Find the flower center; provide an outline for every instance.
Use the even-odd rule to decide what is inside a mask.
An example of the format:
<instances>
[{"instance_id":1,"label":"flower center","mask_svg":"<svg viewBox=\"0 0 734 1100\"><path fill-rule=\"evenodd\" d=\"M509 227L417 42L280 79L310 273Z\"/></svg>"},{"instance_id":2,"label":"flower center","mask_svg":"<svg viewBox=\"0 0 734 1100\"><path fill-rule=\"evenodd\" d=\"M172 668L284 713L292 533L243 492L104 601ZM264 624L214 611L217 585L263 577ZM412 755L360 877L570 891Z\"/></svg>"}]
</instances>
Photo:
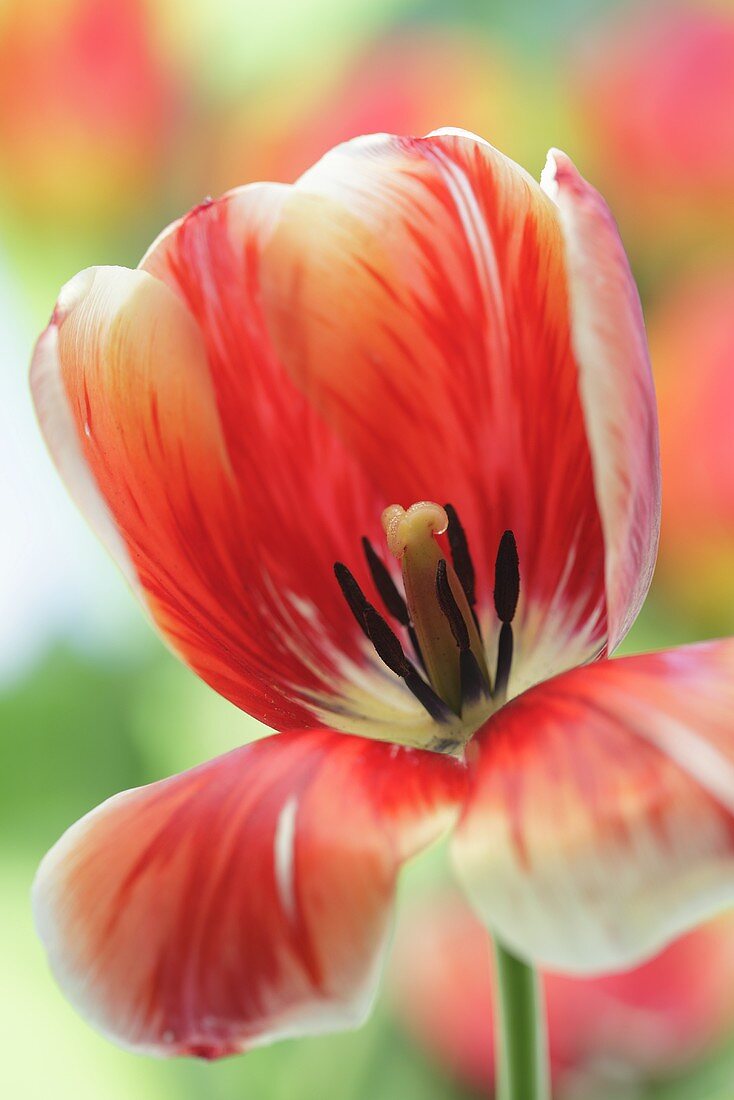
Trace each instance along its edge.
<instances>
[{"instance_id":1,"label":"flower center","mask_svg":"<svg viewBox=\"0 0 734 1100\"><path fill-rule=\"evenodd\" d=\"M494 605L500 624L496 670L492 678L475 608L475 574L466 536L454 507L421 500L407 509L393 504L383 512L382 521L388 549L400 564L405 596L401 594L390 571L367 538L361 540L372 578L387 613L405 632L413 657L407 656L401 640L383 616L367 599L350 570L340 562L334 563L335 576L356 619L382 661L401 678L435 721L453 729L454 735L438 741L438 747L452 747L466 738L506 697L513 652L512 624L519 595L519 571L517 549L513 533L506 530L501 539L495 565ZM451 558L444 553L437 537L446 534ZM468 726L462 737L457 734L457 727Z\"/></svg>"}]
</instances>

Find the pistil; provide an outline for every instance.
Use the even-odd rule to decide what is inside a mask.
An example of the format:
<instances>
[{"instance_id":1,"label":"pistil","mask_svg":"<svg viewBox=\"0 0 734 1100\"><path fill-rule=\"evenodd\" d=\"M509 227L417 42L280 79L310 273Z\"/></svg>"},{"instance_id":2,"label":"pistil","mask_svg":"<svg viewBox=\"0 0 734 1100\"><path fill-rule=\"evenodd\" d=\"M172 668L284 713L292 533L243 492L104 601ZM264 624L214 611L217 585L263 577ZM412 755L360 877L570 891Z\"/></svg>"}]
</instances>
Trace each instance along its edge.
<instances>
[{"instance_id":1,"label":"pistil","mask_svg":"<svg viewBox=\"0 0 734 1100\"><path fill-rule=\"evenodd\" d=\"M366 537L361 540L367 566L387 617L370 602L350 569L342 561L334 564L335 577L356 620L381 661L402 681L442 731L429 745L436 751L451 751L465 742L495 708L506 702L514 647L513 626L520 588L518 553L513 531L505 531L500 541L495 565L494 606L500 625L497 662L494 679L490 676L476 609L475 573L466 535L454 507L422 500L407 509L393 504L381 516L388 549L400 563L404 595L392 572ZM450 551L448 559L438 538L446 533Z\"/></svg>"},{"instance_id":2,"label":"pistil","mask_svg":"<svg viewBox=\"0 0 734 1100\"><path fill-rule=\"evenodd\" d=\"M463 700L462 687L472 675L470 671L475 665L488 689L489 679L481 641L471 606L453 567L446 559L436 539L450 525L446 509L435 503L423 500L406 509L394 504L383 512L382 521L389 549L401 564L408 614L415 633L427 676L434 690L456 714L461 714ZM477 686L475 675L471 690L476 696Z\"/></svg>"}]
</instances>

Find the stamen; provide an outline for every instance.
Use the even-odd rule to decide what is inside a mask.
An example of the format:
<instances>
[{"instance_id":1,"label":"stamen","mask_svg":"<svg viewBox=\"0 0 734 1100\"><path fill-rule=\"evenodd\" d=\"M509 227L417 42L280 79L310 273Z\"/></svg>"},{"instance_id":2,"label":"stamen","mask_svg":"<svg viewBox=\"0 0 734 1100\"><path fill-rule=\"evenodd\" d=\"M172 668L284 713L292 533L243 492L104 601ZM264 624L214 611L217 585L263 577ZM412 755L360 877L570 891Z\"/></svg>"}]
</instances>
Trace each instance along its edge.
<instances>
[{"instance_id":1,"label":"stamen","mask_svg":"<svg viewBox=\"0 0 734 1100\"><path fill-rule=\"evenodd\" d=\"M391 671L403 679L409 689L436 722L448 722L451 718L451 712L444 702L422 678L404 653L399 640L385 621L371 605L365 612L364 620L366 632L379 656Z\"/></svg>"},{"instance_id":2,"label":"stamen","mask_svg":"<svg viewBox=\"0 0 734 1100\"><path fill-rule=\"evenodd\" d=\"M495 566L494 601L497 614L502 623L511 623L514 617L518 600L520 583L518 551L514 534L511 530L506 530L501 537L498 549Z\"/></svg>"},{"instance_id":3,"label":"stamen","mask_svg":"<svg viewBox=\"0 0 734 1100\"><path fill-rule=\"evenodd\" d=\"M407 627L410 622L407 606L404 599L398 590L389 571L378 555L367 537L362 537L362 544L365 555L374 583L387 610L398 622Z\"/></svg>"},{"instance_id":4,"label":"stamen","mask_svg":"<svg viewBox=\"0 0 734 1100\"><path fill-rule=\"evenodd\" d=\"M402 678L407 670L409 663L404 653L399 640L383 618L373 607L369 607L365 613L364 619L366 631L379 657L395 674Z\"/></svg>"},{"instance_id":5,"label":"stamen","mask_svg":"<svg viewBox=\"0 0 734 1100\"><path fill-rule=\"evenodd\" d=\"M512 626L508 623L503 623L500 630L498 646L498 654L493 696L496 703L501 704L505 702L512 661L514 645Z\"/></svg>"},{"instance_id":6,"label":"stamen","mask_svg":"<svg viewBox=\"0 0 734 1100\"><path fill-rule=\"evenodd\" d=\"M374 647L378 655L391 670L403 679L406 685L435 721L442 722L450 720L451 712L443 701L421 677L415 667L405 655L398 639L383 618L365 596L350 570L342 562L336 562L333 567L335 576L347 603L361 629Z\"/></svg>"},{"instance_id":7,"label":"stamen","mask_svg":"<svg viewBox=\"0 0 734 1100\"><path fill-rule=\"evenodd\" d=\"M438 564L436 578L436 591L439 604L447 619L460 652L460 676L462 709L489 695L489 687L478 662L470 647L469 632L449 582L447 563L443 558Z\"/></svg>"},{"instance_id":8,"label":"stamen","mask_svg":"<svg viewBox=\"0 0 734 1100\"><path fill-rule=\"evenodd\" d=\"M407 628L415 656L421 666L425 670L425 666L414 626L411 622L406 602L397 588L389 571L367 538L363 536L362 543L364 552L373 580L387 610L400 623Z\"/></svg>"},{"instance_id":9,"label":"stamen","mask_svg":"<svg viewBox=\"0 0 734 1100\"><path fill-rule=\"evenodd\" d=\"M503 703L506 697L514 649L514 641L511 623L514 617L518 602L520 585L518 552L515 538L512 530L506 530L501 537L495 564L494 602L497 614L502 624L499 636L497 666L494 687L494 697L496 702Z\"/></svg>"},{"instance_id":10,"label":"stamen","mask_svg":"<svg viewBox=\"0 0 734 1100\"><path fill-rule=\"evenodd\" d=\"M448 503L444 506L448 521L447 536L451 552L453 565L470 607L474 608L476 600L475 587L475 572L469 549L466 535L455 508L452 504Z\"/></svg>"},{"instance_id":11,"label":"stamen","mask_svg":"<svg viewBox=\"0 0 734 1100\"><path fill-rule=\"evenodd\" d=\"M449 519L446 511L437 504L422 500L406 510L396 504L385 510L382 519L390 551L400 560L409 616L414 626L429 681L436 692L456 714L461 714L462 702L460 654L466 640L464 636L468 631L468 644L484 675L486 668L480 637L465 592L452 566L447 562L435 537L447 530ZM446 572L446 580L453 597L450 613L446 613L439 601L436 585L438 564L443 561ZM457 630L462 636L457 650Z\"/></svg>"},{"instance_id":12,"label":"stamen","mask_svg":"<svg viewBox=\"0 0 734 1100\"><path fill-rule=\"evenodd\" d=\"M460 653L460 676L462 703L462 715L467 706L471 706L483 699L487 699L491 694L486 680L474 653L469 649Z\"/></svg>"},{"instance_id":13,"label":"stamen","mask_svg":"<svg viewBox=\"0 0 734 1100\"><path fill-rule=\"evenodd\" d=\"M436 575L436 592L440 607L447 619L457 645L462 652L469 650L470 645L467 627L452 591L448 580L447 565L445 559L441 559L438 563Z\"/></svg>"},{"instance_id":14,"label":"stamen","mask_svg":"<svg viewBox=\"0 0 734 1100\"><path fill-rule=\"evenodd\" d=\"M341 561L334 564L334 573L352 614L384 664L403 681L434 721L457 730L457 716L467 723L467 734L491 707L492 687L474 608L475 574L463 528L453 507L422 500L407 509L392 504L381 516L388 547L401 563L405 598L385 563L366 537L362 538L363 551L374 585L388 614L407 631L416 654L426 674L425 680L407 655L399 636L376 607L368 600L351 571ZM516 547L511 532L507 532L498 551L495 598L498 613L514 614L519 588ZM503 619L498 670L499 689L505 692L512 650L512 628ZM444 730L439 739L431 741L431 747L451 748L458 742ZM451 557L448 561L436 536L448 531ZM467 713L467 706L484 701L484 710ZM513 552L515 581L513 589Z\"/></svg>"},{"instance_id":15,"label":"stamen","mask_svg":"<svg viewBox=\"0 0 734 1100\"><path fill-rule=\"evenodd\" d=\"M342 562L335 562L333 568L335 576L344 597L358 624L368 638L369 636L365 624L365 614L372 606L366 598L358 583L349 569Z\"/></svg>"}]
</instances>

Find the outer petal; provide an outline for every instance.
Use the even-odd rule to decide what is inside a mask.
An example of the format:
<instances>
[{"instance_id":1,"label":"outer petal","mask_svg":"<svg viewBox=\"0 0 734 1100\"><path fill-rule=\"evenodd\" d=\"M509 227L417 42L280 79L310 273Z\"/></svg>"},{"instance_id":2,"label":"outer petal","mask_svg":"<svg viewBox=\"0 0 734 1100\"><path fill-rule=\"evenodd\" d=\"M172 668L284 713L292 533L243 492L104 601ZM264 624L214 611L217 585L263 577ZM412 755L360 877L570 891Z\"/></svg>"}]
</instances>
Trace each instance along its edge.
<instances>
[{"instance_id":1,"label":"outer petal","mask_svg":"<svg viewBox=\"0 0 734 1100\"><path fill-rule=\"evenodd\" d=\"M501 710L478 737L476 768L467 808L456 835L455 854L458 873L476 909L493 931L521 955L553 968L579 972L597 972L631 966L694 923L734 901L734 641L727 640L644 656L604 662L570 672L530 691Z\"/></svg>"},{"instance_id":2,"label":"outer petal","mask_svg":"<svg viewBox=\"0 0 734 1100\"><path fill-rule=\"evenodd\" d=\"M70 828L42 862L33 891L37 923L59 983L76 1008L108 1035L129 1048L160 1055L191 1054L213 1058L288 1036L358 1025L369 1011L389 922L396 872L404 859L435 837L451 818L463 788L464 769L454 760L322 731L269 737L176 777L115 796Z\"/></svg>"},{"instance_id":3,"label":"outer petal","mask_svg":"<svg viewBox=\"0 0 734 1100\"><path fill-rule=\"evenodd\" d=\"M579 371L579 392L587 425L596 492L604 534L608 638L607 649L611 652L627 633L641 607L650 584L657 551L660 522L660 470L656 404L639 295L616 227L603 198L581 177L567 155L552 150L541 183L557 203L565 241L574 349Z\"/></svg>"},{"instance_id":4,"label":"outer petal","mask_svg":"<svg viewBox=\"0 0 734 1100\"><path fill-rule=\"evenodd\" d=\"M262 187L251 191L237 209L237 255L228 236L228 202L190 217L180 235L203 253L202 235L217 257L213 274L203 261L197 270L199 305L211 311L206 337L178 296L148 272L106 267L81 273L64 288L49 326L37 345L30 377L39 418L54 459L76 499L147 604L159 626L183 657L217 690L259 718L282 730L316 723L328 713L330 723L358 732L371 703L372 726L408 741L414 722L424 743L426 715L396 679L376 700L385 675L374 672L377 689L366 690L364 642L333 578L332 562L359 552L359 534L378 524L382 505L339 442L323 427L269 352L256 309L219 301L215 287L245 303L252 274L244 263L266 231L281 190ZM213 325L226 306L226 327Z\"/></svg>"}]
</instances>

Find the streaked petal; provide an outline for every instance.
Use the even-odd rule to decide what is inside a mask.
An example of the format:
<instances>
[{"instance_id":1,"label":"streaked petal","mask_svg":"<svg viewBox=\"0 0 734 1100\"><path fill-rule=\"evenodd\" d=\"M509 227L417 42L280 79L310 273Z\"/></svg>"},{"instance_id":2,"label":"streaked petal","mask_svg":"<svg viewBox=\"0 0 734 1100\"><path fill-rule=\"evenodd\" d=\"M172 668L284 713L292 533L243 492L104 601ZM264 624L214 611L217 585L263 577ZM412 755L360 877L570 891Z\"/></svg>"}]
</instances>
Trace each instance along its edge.
<instances>
[{"instance_id":1,"label":"streaked petal","mask_svg":"<svg viewBox=\"0 0 734 1100\"><path fill-rule=\"evenodd\" d=\"M734 641L726 640L643 656L597 663L565 674L528 692L501 710L477 738L476 768L465 814L456 832L455 851L456 868L473 904L488 926L518 953L548 967L588 973L627 967L646 957L676 935L734 900Z\"/></svg>"},{"instance_id":2,"label":"streaked petal","mask_svg":"<svg viewBox=\"0 0 734 1100\"><path fill-rule=\"evenodd\" d=\"M280 358L341 439L361 460L385 500L406 505L421 499L453 502L460 513L480 569L478 597L493 647L497 626L491 607L492 566L502 531L513 528L519 547L523 580L512 691L599 653L606 641L603 542L571 342L563 241L556 209L528 174L481 140L465 133L444 132L419 139L381 135L355 140L332 150L291 189L262 260L263 305Z\"/></svg>"},{"instance_id":3,"label":"streaked petal","mask_svg":"<svg viewBox=\"0 0 734 1100\"><path fill-rule=\"evenodd\" d=\"M177 294L148 272L100 267L80 274L63 289L50 325L37 344L31 378L36 407L50 450L68 487L147 604L157 624L184 659L219 692L256 717L282 730L326 722L354 732L365 730L402 740L429 741L427 715L398 680L387 680L352 617L332 574L333 560L360 553L359 536L378 525L382 505L340 443L317 423L317 416L274 360L258 322L257 303L242 309L234 302L247 302L250 260L278 201L279 189L262 188L191 215L171 238L196 268L200 326ZM229 236L229 218L237 222L236 245ZM229 298L221 303L213 287Z\"/></svg>"},{"instance_id":4,"label":"streaked petal","mask_svg":"<svg viewBox=\"0 0 734 1100\"><path fill-rule=\"evenodd\" d=\"M627 633L642 605L652 577L658 543L660 520L660 473L656 404L640 300L616 226L603 198L582 178L566 154L551 150L541 183L557 203L565 244L572 324L572 342L578 366L579 391L586 421L597 498L604 534L608 637L607 649L610 653Z\"/></svg>"},{"instance_id":5,"label":"streaked petal","mask_svg":"<svg viewBox=\"0 0 734 1100\"><path fill-rule=\"evenodd\" d=\"M451 759L323 731L280 735L257 742L173 778L115 796L70 828L44 859L34 885L34 908L39 931L60 985L75 1007L102 1031L129 1049L160 1055L189 1054L213 1058L285 1037L359 1025L370 1009L389 923L396 874L402 861L437 836L451 820L463 788L464 768Z\"/></svg>"}]
</instances>

